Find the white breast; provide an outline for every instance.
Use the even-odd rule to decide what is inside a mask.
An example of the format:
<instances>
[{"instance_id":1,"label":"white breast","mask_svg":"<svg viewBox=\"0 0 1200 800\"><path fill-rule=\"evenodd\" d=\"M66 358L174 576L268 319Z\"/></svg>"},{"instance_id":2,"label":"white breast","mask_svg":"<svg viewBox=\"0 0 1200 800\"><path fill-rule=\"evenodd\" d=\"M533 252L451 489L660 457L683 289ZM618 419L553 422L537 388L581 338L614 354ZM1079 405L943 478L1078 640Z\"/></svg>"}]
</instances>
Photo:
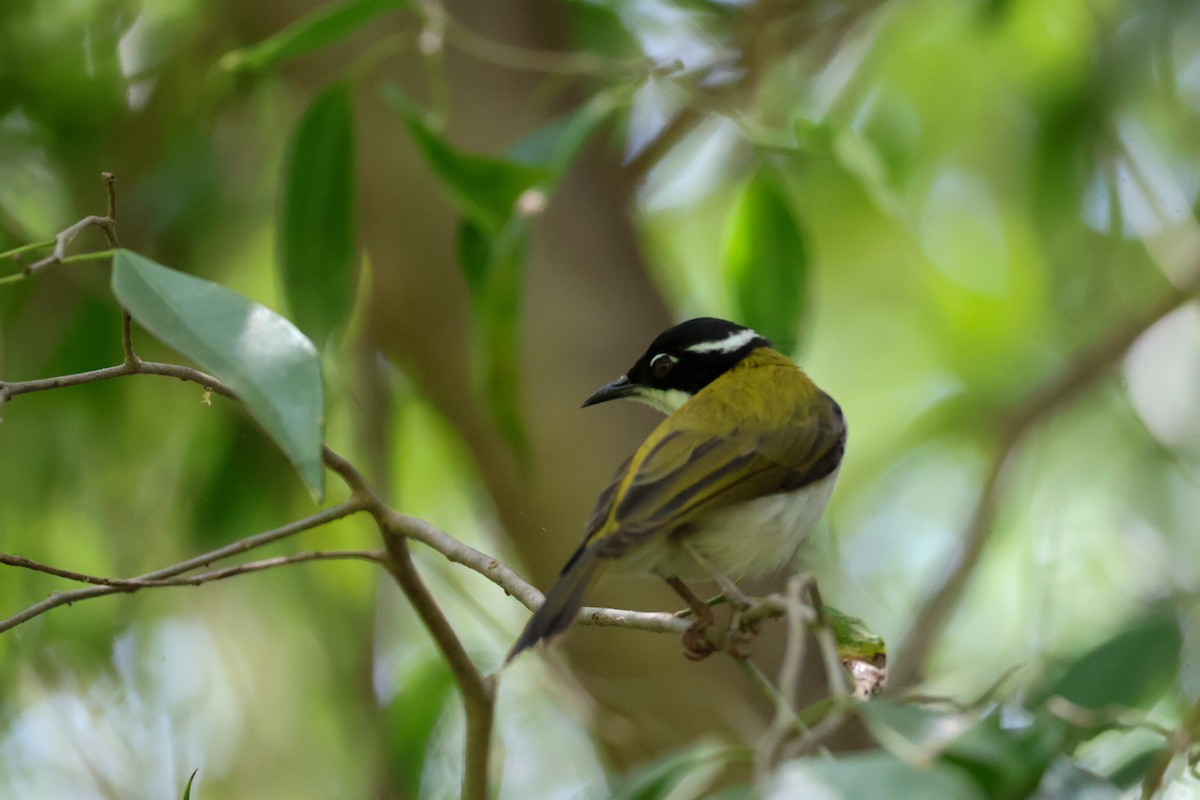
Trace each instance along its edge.
<instances>
[{"instance_id":1,"label":"white breast","mask_svg":"<svg viewBox=\"0 0 1200 800\"><path fill-rule=\"evenodd\" d=\"M656 534L617 561L614 566L619 570L646 573L689 580L706 579L710 577L680 542L685 540L702 553L708 562L725 576L734 581L779 570L791 564L800 545L815 526L829 502L840 468L824 478L795 491L767 496L705 517L678 534L670 535Z\"/></svg>"}]
</instances>

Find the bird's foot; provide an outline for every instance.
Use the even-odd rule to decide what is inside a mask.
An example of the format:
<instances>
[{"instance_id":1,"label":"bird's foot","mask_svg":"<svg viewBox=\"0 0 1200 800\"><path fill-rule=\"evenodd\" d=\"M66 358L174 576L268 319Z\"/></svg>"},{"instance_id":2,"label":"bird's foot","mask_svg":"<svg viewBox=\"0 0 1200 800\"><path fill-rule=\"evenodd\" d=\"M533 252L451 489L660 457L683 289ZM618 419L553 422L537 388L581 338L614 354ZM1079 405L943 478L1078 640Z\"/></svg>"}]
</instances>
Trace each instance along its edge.
<instances>
[{"instance_id":1,"label":"bird's foot","mask_svg":"<svg viewBox=\"0 0 1200 800\"><path fill-rule=\"evenodd\" d=\"M739 606L735 607L731 615L727 639L727 650L733 657L743 660L748 659L752 652L752 645L758 634L761 627L761 618L746 620L746 612L753 606L743 607Z\"/></svg>"},{"instance_id":2,"label":"bird's foot","mask_svg":"<svg viewBox=\"0 0 1200 800\"><path fill-rule=\"evenodd\" d=\"M717 648L707 636L707 632L711 627L711 620L699 619L682 634L682 641L685 652L685 657L693 661L701 661L716 652Z\"/></svg>"}]
</instances>

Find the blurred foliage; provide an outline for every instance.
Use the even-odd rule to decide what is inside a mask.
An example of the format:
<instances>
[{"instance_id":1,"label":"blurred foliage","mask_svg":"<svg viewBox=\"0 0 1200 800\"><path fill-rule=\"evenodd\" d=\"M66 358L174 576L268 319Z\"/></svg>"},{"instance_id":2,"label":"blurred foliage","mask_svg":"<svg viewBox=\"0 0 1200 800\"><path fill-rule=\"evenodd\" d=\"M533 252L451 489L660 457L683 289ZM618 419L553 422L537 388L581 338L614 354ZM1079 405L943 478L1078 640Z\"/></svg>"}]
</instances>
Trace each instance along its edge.
<instances>
[{"instance_id":1,"label":"blurred foliage","mask_svg":"<svg viewBox=\"0 0 1200 800\"><path fill-rule=\"evenodd\" d=\"M1200 693L1200 315L1192 301L1155 320L1143 316L1200 273L1200 8L1179 0L917 0L910 2L635 0L503 5L521 35L489 15L489 5L353 0L321 6L163 0L5 1L0 22L0 252L42 241L103 206L100 170L118 174L121 251L113 268L78 262L18 278L47 248L15 253L0 270L0 377L11 382L120 363L118 299L156 340L138 331L142 358L197 363L234 384L281 453L246 416L190 385L141 377L10 399L0 429L0 549L92 575L133 576L305 515L322 488L314 438L321 433L370 470L398 505L517 568L524 543L504 535L500 494L511 471L479 442L496 431L526 470L563 478L543 495L568 494L570 465L537 463L538 398L569 394L528 361L530 295L544 291L578 327L556 332L580 358L599 351L586 312L607 295L588 281L620 279L572 270L586 244L554 238L547 209L562 203L587 221L618 217L635 230L645 276L675 316L723 315L752 324L796 356L845 409L852 433L840 486L808 561L828 597L897 649L925 595L946 571L1014 411L1095 343L1128 330L1134 346L1107 354L1078 398L1038 423L1007 457L985 555L926 667L920 698L899 694L842 710L866 724L865 752L790 757L759 788L766 797L1100 798L1195 795L1196 696ZM327 563L293 567L197 589L144 592L62 608L0 635L0 793L17 797L189 796L444 798L459 782L462 721L449 672L392 586L363 564ZM615 727L553 659L527 659L506 672L497 717L496 784L502 797L746 797L747 734L696 730L687 749L649 753L626 775L610 766L603 742ZM396 260L363 247L367 229L452 230L456 263L416 262L462 292L475 427L461 425L464 404L370 338L390 317L374 294ZM418 552L421 568L482 670L496 670L525 612L482 578ZM0 608L11 614L64 587L59 579L5 567ZM357 519L309 531L280 550L379 546ZM536 92L479 98L461 76L465 59L499 75L536 75ZM377 186L402 149L428 183ZM571 202L572 181L604 183L604 209ZM629 306L603 309L608 325L651 329ZM304 376L276 372L281 329ZM546 500L529 492L507 505L524 510ZM104 247L88 230L71 252ZM283 307L318 350L273 310ZM454 123L491 113L475 130Z\"/></svg>"}]
</instances>

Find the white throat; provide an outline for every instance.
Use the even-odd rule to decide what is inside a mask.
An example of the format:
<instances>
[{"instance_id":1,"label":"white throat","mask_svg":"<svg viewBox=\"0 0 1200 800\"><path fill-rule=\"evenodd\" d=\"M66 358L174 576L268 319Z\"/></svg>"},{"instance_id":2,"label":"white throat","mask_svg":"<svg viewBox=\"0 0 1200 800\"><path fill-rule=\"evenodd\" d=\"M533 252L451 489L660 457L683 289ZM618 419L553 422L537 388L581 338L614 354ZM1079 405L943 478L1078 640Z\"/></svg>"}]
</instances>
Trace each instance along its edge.
<instances>
[{"instance_id":1,"label":"white throat","mask_svg":"<svg viewBox=\"0 0 1200 800\"><path fill-rule=\"evenodd\" d=\"M663 390L640 387L635 393L629 395L629 399L648 405L664 414L668 415L677 410L692 397L689 393L679 390Z\"/></svg>"}]
</instances>

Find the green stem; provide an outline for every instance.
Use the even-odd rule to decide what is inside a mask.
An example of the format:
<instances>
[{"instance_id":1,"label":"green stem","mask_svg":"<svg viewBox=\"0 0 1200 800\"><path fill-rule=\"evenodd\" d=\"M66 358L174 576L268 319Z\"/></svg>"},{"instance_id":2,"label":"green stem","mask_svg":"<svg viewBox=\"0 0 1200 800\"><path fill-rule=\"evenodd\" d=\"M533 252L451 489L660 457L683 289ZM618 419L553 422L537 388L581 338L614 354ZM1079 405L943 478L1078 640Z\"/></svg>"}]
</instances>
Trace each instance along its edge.
<instances>
[{"instance_id":1,"label":"green stem","mask_svg":"<svg viewBox=\"0 0 1200 800\"><path fill-rule=\"evenodd\" d=\"M106 250L74 255L63 258L59 263L64 264L96 260L101 260L113 257L116 252L115 248Z\"/></svg>"},{"instance_id":2,"label":"green stem","mask_svg":"<svg viewBox=\"0 0 1200 800\"><path fill-rule=\"evenodd\" d=\"M55 239L53 239L28 244L15 248L6 251L0 252L0 259L13 257L31 251L51 247L55 245Z\"/></svg>"},{"instance_id":3,"label":"green stem","mask_svg":"<svg viewBox=\"0 0 1200 800\"><path fill-rule=\"evenodd\" d=\"M27 275L23 272L19 272L8 276L0 277L0 285L8 283L14 283L24 279Z\"/></svg>"}]
</instances>

